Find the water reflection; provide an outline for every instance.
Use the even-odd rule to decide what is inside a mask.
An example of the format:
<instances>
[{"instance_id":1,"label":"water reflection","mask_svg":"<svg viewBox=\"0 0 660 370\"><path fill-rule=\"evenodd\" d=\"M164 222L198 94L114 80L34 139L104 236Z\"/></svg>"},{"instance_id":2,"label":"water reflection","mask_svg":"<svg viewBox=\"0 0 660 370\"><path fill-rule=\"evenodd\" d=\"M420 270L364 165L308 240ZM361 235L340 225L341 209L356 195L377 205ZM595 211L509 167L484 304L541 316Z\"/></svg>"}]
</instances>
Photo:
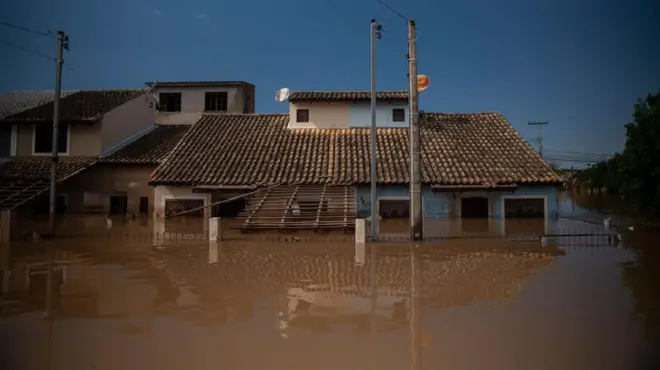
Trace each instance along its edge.
<instances>
[{"instance_id":1,"label":"water reflection","mask_svg":"<svg viewBox=\"0 0 660 370\"><path fill-rule=\"evenodd\" d=\"M9 368L42 369L46 360L55 369L102 368L181 369L230 368L234 369L363 368L385 369L484 368L508 369L549 368L618 368L630 362L612 361L614 355L630 360L635 354L634 320L628 321L626 291L621 289L617 264L631 261L625 250L611 248L588 255L581 249L540 248L538 244L512 243L500 240L462 241L433 245L392 245L362 246L326 243L175 243L154 248L150 242L96 243L73 244L69 241L53 243L52 254L43 248L19 246L10 263L4 264L7 288L0 299L0 331L13 339L3 351L15 352ZM593 329L608 326L618 337L619 352L611 351L611 337ZM593 355L572 351L590 341ZM589 299L600 303L588 306L589 314L583 307ZM601 308L604 296L613 299ZM42 315L50 310L49 320L43 321ZM47 360L52 347L52 360Z\"/></svg>"}]
</instances>

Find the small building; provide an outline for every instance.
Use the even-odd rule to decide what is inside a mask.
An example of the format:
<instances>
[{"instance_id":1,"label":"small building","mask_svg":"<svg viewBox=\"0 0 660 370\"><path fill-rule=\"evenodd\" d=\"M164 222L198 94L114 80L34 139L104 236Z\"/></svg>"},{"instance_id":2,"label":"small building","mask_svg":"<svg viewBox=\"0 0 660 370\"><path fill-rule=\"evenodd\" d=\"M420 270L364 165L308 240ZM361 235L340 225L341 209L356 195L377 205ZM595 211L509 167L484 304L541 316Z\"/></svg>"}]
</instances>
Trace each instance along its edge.
<instances>
[{"instance_id":1,"label":"small building","mask_svg":"<svg viewBox=\"0 0 660 370\"><path fill-rule=\"evenodd\" d=\"M255 85L242 81L172 81L162 82L146 82L152 93L158 100L158 112L156 116L156 124L192 124L198 121L203 113L240 113L247 114L255 112Z\"/></svg>"},{"instance_id":2,"label":"small building","mask_svg":"<svg viewBox=\"0 0 660 370\"><path fill-rule=\"evenodd\" d=\"M56 211L65 213L68 209L77 210L84 202L84 191L80 188L66 190L65 183L84 172L97 163L101 157L116 150L152 128L155 115L152 98L143 90L88 90L63 93L60 102L60 119L58 148L59 156L57 181L65 186L58 188ZM5 115L0 121L0 127L11 135L8 141L5 137L2 142L9 142L9 156L2 158L0 166L0 209L16 209L36 199L34 206L28 210L24 209L27 213L48 211L48 193L51 167L53 102L52 96L39 91L9 94L1 98L5 104L13 100L14 107L21 107ZM95 182L87 182L84 187L93 187Z\"/></svg>"},{"instance_id":3,"label":"small building","mask_svg":"<svg viewBox=\"0 0 660 370\"><path fill-rule=\"evenodd\" d=\"M227 196L221 194L269 188L247 205L246 226L260 216L272 220L264 223L270 228L285 227L293 204L302 202L314 203L306 225L319 225L323 216L342 221L331 225L345 227L354 224L354 217L367 217L370 209L370 131L364 121L368 116L360 113L368 110L369 92L301 92L290 94L290 114L205 114L184 136L168 158L156 169L151 184L155 186L155 214L163 216L169 203L183 209L205 205ZM526 142L499 112L461 114L447 113L425 113L420 116L423 214L426 219L468 218L499 219L530 217L548 219L557 211L556 188L562 180L543 159ZM403 108L403 119L407 119L406 92L380 92L377 98L379 115L377 152L378 168L378 211L381 218L407 218L409 206L409 133L407 121L400 121ZM207 209L198 215L209 217L216 211ZM266 208L274 213L266 215Z\"/></svg>"}]
</instances>

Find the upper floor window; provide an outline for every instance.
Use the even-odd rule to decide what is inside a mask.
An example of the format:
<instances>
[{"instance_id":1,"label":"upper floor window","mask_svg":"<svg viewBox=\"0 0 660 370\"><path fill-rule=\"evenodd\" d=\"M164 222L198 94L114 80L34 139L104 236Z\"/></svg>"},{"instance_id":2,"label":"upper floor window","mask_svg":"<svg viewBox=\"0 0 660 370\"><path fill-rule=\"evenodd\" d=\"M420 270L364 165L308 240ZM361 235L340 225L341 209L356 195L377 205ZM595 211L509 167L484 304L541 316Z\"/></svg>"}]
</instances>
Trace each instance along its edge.
<instances>
[{"instance_id":1,"label":"upper floor window","mask_svg":"<svg viewBox=\"0 0 660 370\"><path fill-rule=\"evenodd\" d=\"M181 93L160 93L159 95L160 99L159 103L160 111L167 112L181 112Z\"/></svg>"},{"instance_id":2,"label":"upper floor window","mask_svg":"<svg viewBox=\"0 0 660 370\"><path fill-rule=\"evenodd\" d=\"M405 109L399 108L397 108L392 110L392 121L395 122L405 122Z\"/></svg>"},{"instance_id":3,"label":"upper floor window","mask_svg":"<svg viewBox=\"0 0 660 370\"><path fill-rule=\"evenodd\" d=\"M307 109L297 109L296 112L296 122L309 122L309 110Z\"/></svg>"},{"instance_id":4,"label":"upper floor window","mask_svg":"<svg viewBox=\"0 0 660 370\"><path fill-rule=\"evenodd\" d=\"M48 154L52 153L52 124L38 124L34 126L33 137L33 154ZM58 125L58 153L63 154L69 154L69 144L68 140L69 138L68 131L69 127L66 125Z\"/></svg>"},{"instance_id":5,"label":"upper floor window","mask_svg":"<svg viewBox=\"0 0 660 370\"><path fill-rule=\"evenodd\" d=\"M226 112L228 109L228 92L205 92L205 111L210 112Z\"/></svg>"}]
</instances>

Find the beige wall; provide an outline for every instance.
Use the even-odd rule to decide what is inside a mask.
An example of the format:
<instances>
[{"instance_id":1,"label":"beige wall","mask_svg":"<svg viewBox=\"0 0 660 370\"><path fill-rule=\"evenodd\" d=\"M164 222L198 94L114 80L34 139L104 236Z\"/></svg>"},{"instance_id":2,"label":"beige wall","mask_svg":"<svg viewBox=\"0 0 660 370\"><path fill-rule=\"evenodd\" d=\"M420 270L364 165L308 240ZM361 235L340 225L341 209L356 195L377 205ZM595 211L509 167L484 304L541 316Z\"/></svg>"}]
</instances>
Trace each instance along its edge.
<instances>
[{"instance_id":1,"label":"beige wall","mask_svg":"<svg viewBox=\"0 0 660 370\"><path fill-rule=\"evenodd\" d=\"M153 188L147 184L156 166L138 166L124 165L120 166L99 164L63 183L58 192L67 194L68 202L68 212L72 213L93 212L109 212L110 195L127 196L127 203L128 215L134 214L139 215L139 205L140 197L149 197L149 214L153 214L154 204L154 195Z\"/></svg>"},{"instance_id":2,"label":"beige wall","mask_svg":"<svg viewBox=\"0 0 660 370\"><path fill-rule=\"evenodd\" d=\"M207 206L211 204L211 193L193 193L192 188L190 187L162 186L158 186L154 188L154 216L161 218L165 215L165 201L168 199L204 199L204 205ZM209 207L204 209L204 218L207 219L211 217L211 208Z\"/></svg>"},{"instance_id":3,"label":"beige wall","mask_svg":"<svg viewBox=\"0 0 660 370\"><path fill-rule=\"evenodd\" d=\"M290 103L290 117L289 128L349 128L349 108L347 102L298 102L296 103ZM309 122L305 123L296 123L296 109L309 109Z\"/></svg>"},{"instance_id":4,"label":"beige wall","mask_svg":"<svg viewBox=\"0 0 660 370\"><path fill-rule=\"evenodd\" d=\"M69 151L68 155L73 156L98 156L101 151L101 122L86 124L77 124L69 125ZM34 125L30 124L19 124L16 131L17 135L16 156L29 156L33 155L33 139Z\"/></svg>"},{"instance_id":5,"label":"beige wall","mask_svg":"<svg viewBox=\"0 0 660 370\"><path fill-rule=\"evenodd\" d=\"M228 113L243 113L244 103L244 94L250 94L250 91L243 91L240 86L220 86L216 87L202 86L185 86L159 87L157 84L153 94L158 97L160 93L173 92L181 92L181 112L157 112L156 122L160 124L194 124L201 116L204 111L205 105L205 92L219 92L226 91L228 94Z\"/></svg>"},{"instance_id":6,"label":"beige wall","mask_svg":"<svg viewBox=\"0 0 660 370\"><path fill-rule=\"evenodd\" d=\"M101 151L104 151L143 130L155 122L156 110L154 105L149 107L150 100L146 94L138 97L128 102L105 114L102 119L101 136Z\"/></svg>"}]
</instances>

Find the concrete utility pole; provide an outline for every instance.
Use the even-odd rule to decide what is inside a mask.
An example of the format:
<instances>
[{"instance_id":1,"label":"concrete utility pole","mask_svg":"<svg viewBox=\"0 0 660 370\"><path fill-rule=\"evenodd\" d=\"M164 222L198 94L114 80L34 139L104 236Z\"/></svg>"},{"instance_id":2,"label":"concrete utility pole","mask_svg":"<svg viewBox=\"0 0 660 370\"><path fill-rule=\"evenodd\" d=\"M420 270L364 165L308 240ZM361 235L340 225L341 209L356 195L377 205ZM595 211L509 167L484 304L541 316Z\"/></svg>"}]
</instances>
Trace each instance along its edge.
<instances>
[{"instance_id":1,"label":"concrete utility pole","mask_svg":"<svg viewBox=\"0 0 660 370\"><path fill-rule=\"evenodd\" d=\"M377 160L376 156L377 148L377 134L376 111L376 80L375 61L376 39L381 38L381 33L382 25L373 18L371 21L371 221L370 225L371 235L371 240L376 241L378 233L377 184Z\"/></svg>"},{"instance_id":2,"label":"concrete utility pole","mask_svg":"<svg viewBox=\"0 0 660 370\"><path fill-rule=\"evenodd\" d=\"M536 125L538 128L538 135L537 139L538 143L538 148L539 154L542 158L543 154L542 131L542 125L546 125L550 122L544 121L531 121L527 123L529 124L527 125Z\"/></svg>"},{"instance_id":3,"label":"concrete utility pole","mask_svg":"<svg viewBox=\"0 0 660 370\"><path fill-rule=\"evenodd\" d=\"M56 82L54 96L53 121L52 132L51 176L50 191L50 202L49 225L51 238L55 233L55 222L56 200L57 167L58 157L58 133L60 114L59 109L61 90L61 79L63 60L63 51L68 50L69 38L65 35L63 31L58 31L57 36L57 41L56 78Z\"/></svg>"},{"instance_id":4,"label":"concrete utility pole","mask_svg":"<svg viewBox=\"0 0 660 370\"><path fill-rule=\"evenodd\" d=\"M418 101L417 69L416 36L416 28L414 20L409 20L408 24L409 54L409 76L410 122L410 210L410 232L411 240L416 241L423 240L423 227L421 185L421 168L420 135Z\"/></svg>"}]
</instances>

